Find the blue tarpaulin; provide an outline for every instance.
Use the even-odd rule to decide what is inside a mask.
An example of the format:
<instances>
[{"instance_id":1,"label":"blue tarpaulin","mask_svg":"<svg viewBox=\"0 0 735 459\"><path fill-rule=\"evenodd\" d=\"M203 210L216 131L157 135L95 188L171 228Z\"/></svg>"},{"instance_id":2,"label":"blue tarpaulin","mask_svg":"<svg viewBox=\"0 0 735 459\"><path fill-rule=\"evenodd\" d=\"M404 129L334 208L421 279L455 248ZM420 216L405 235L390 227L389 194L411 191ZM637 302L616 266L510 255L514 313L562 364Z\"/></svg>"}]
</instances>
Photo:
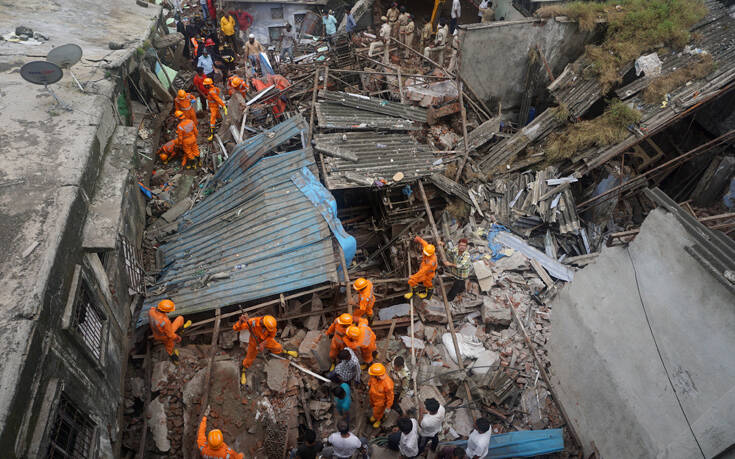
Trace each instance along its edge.
<instances>
[{"instance_id":1,"label":"blue tarpaulin","mask_svg":"<svg viewBox=\"0 0 735 459\"><path fill-rule=\"evenodd\" d=\"M492 261L496 261L501 258L507 256L501 252L506 247L502 244L494 241L495 237L498 233L502 231L509 232L507 228L500 224L494 223L488 233L487 237L488 241L488 245L492 252Z\"/></svg>"},{"instance_id":2,"label":"blue tarpaulin","mask_svg":"<svg viewBox=\"0 0 735 459\"><path fill-rule=\"evenodd\" d=\"M324 218L343 250L347 265L349 266L356 251L356 241L354 237L346 233L337 215L337 207L335 199L331 194L320 182L308 168L304 167L297 173L292 175L291 179L299 189L314 205Z\"/></svg>"},{"instance_id":3,"label":"blue tarpaulin","mask_svg":"<svg viewBox=\"0 0 735 459\"><path fill-rule=\"evenodd\" d=\"M530 457L557 452L564 450L563 429L547 429L543 430L517 431L501 434L492 435L490 441L489 451L484 459L500 459L518 457ZM441 445L466 447L467 440L457 440L459 441L442 442Z\"/></svg>"}]
</instances>

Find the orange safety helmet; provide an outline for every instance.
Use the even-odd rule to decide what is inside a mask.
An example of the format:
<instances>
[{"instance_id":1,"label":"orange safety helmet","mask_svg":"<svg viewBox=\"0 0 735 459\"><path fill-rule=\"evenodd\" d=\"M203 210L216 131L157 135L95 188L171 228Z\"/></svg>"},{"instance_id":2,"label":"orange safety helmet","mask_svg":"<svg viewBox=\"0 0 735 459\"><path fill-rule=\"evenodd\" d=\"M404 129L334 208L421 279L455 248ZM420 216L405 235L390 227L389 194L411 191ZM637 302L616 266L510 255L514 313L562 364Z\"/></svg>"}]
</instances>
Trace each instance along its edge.
<instances>
[{"instance_id":1,"label":"orange safety helmet","mask_svg":"<svg viewBox=\"0 0 735 459\"><path fill-rule=\"evenodd\" d=\"M213 80L210 78L205 78L203 81L203 85L205 86L209 86L213 85Z\"/></svg>"},{"instance_id":2,"label":"orange safety helmet","mask_svg":"<svg viewBox=\"0 0 735 459\"><path fill-rule=\"evenodd\" d=\"M347 336L351 338L356 339L360 336L360 332L359 328L353 325L348 328L346 332Z\"/></svg>"},{"instance_id":3,"label":"orange safety helmet","mask_svg":"<svg viewBox=\"0 0 735 459\"><path fill-rule=\"evenodd\" d=\"M235 88L241 85L242 84L242 80L238 77L233 77L230 82L232 87Z\"/></svg>"},{"instance_id":4,"label":"orange safety helmet","mask_svg":"<svg viewBox=\"0 0 735 459\"><path fill-rule=\"evenodd\" d=\"M168 160L168 155L164 153L161 153L159 156L162 161L165 162Z\"/></svg>"},{"instance_id":5,"label":"orange safety helmet","mask_svg":"<svg viewBox=\"0 0 735 459\"><path fill-rule=\"evenodd\" d=\"M431 244L428 244L424 249L423 251L424 255L429 256L430 256L434 255L435 251L435 246Z\"/></svg>"},{"instance_id":6,"label":"orange safety helmet","mask_svg":"<svg viewBox=\"0 0 735 459\"><path fill-rule=\"evenodd\" d=\"M160 301L157 306L157 309L162 312L167 313L173 312L175 310L175 306L174 302L168 299L167 299Z\"/></svg>"},{"instance_id":7,"label":"orange safety helmet","mask_svg":"<svg viewBox=\"0 0 735 459\"><path fill-rule=\"evenodd\" d=\"M184 118L184 113L182 111L178 110L176 110L174 114L175 117L180 120Z\"/></svg>"},{"instance_id":8,"label":"orange safety helmet","mask_svg":"<svg viewBox=\"0 0 735 459\"><path fill-rule=\"evenodd\" d=\"M356 291L357 290L358 291L364 289L367 285L367 280L364 278L358 278L354 283L353 285Z\"/></svg>"},{"instance_id":9,"label":"orange safety helmet","mask_svg":"<svg viewBox=\"0 0 735 459\"><path fill-rule=\"evenodd\" d=\"M222 446L224 442L223 440L223 436L222 432L218 429L213 429L208 434L208 446L213 449L218 449Z\"/></svg>"},{"instance_id":10,"label":"orange safety helmet","mask_svg":"<svg viewBox=\"0 0 735 459\"><path fill-rule=\"evenodd\" d=\"M369 375L378 377L386 374L386 370L383 364L379 363L374 363L374 364L370 366L368 371Z\"/></svg>"},{"instance_id":11,"label":"orange safety helmet","mask_svg":"<svg viewBox=\"0 0 735 459\"><path fill-rule=\"evenodd\" d=\"M177 94L179 98L184 98L186 97L186 93L183 89L179 89L181 90L178 90Z\"/></svg>"},{"instance_id":12,"label":"orange safety helmet","mask_svg":"<svg viewBox=\"0 0 735 459\"><path fill-rule=\"evenodd\" d=\"M353 316L347 313L345 313L340 315L337 319L338 323L342 325L351 325L353 322Z\"/></svg>"},{"instance_id":13,"label":"orange safety helmet","mask_svg":"<svg viewBox=\"0 0 735 459\"><path fill-rule=\"evenodd\" d=\"M276 329L277 327L277 321L274 317L270 315L267 315L263 317L262 321L264 325L267 330L272 331Z\"/></svg>"}]
</instances>

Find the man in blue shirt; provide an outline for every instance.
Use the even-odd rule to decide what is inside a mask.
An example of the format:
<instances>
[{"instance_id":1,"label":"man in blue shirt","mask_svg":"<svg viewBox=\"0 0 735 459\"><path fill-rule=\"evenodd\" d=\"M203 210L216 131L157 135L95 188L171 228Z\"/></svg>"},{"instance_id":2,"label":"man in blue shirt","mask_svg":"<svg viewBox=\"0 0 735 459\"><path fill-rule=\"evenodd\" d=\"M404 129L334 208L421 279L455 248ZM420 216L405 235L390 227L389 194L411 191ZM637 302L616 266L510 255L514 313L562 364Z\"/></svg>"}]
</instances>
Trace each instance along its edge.
<instances>
[{"instance_id":1,"label":"man in blue shirt","mask_svg":"<svg viewBox=\"0 0 735 459\"><path fill-rule=\"evenodd\" d=\"M202 56L199 56L197 63L197 67L201 67L204 71L208 78L212 78L214 74L214 67L212 58L209 53L208 49L205 47L202 52Z\"/></svg>"},{"instance_id":2,"label":"man in blue shirt","mask_svg":"<svg viewBox=\"0 0 735 459\"><path fill-rule=\"evenodd\" d=\"M348 34L350 38L352 38L352 34L354 31L356 27L356 23L353 14L353 10L349 10L347 15L346 18L346 25L345 27Z\"/></svg>"},{"instance_id":3,"label":"man in blue shirt","mask_svg":"<svg viewBox=\"0 0 735 459\"><path fill-rule=\"evenodd\" d=\"M332 15L330 10L329 14L325 11L323 11L322 14L323 23L325 27L325 31L327 38L328 42L332 47L334 37L336 33L337 22L336 18Z\"/></svg>"},{"instance_id":4,"label":"man in blue shirt","mask_svg":"<svg viewBox=\"0 0 735 459\"><path fill-rule=\"evenodd\" d=\"M341 383L340 385L333 388L332 393L334 397L335 403L335 407L339 415L345 416L349 422L349 411L351 404L351 391L349 385L346 383Z\"/></svg>"}]
</instances>

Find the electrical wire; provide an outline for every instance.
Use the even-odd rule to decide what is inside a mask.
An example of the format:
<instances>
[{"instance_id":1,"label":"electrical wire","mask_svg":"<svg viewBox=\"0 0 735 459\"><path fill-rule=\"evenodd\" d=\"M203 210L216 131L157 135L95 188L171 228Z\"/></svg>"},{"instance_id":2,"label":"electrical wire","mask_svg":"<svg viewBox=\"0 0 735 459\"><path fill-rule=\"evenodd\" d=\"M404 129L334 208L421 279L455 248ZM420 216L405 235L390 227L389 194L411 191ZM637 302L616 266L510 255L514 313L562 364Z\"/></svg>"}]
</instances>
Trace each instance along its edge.
<instances>
[{"instance_id":1,"label":"electrical wire","mask_svg":"<svg viewBox=\"0 0 735 459\"><path fill-rule=\"evenodd\" d=\"M631 254L630 253L630 246L626 247L626 251L630 260L633 271L639 298L646 321L657 352L662 365L677 402L690 430L703 458L706 457L688 418L669 373L662 355L654 333L652 327L641 292L637 271Z\"/></svg>"}]
</instances>

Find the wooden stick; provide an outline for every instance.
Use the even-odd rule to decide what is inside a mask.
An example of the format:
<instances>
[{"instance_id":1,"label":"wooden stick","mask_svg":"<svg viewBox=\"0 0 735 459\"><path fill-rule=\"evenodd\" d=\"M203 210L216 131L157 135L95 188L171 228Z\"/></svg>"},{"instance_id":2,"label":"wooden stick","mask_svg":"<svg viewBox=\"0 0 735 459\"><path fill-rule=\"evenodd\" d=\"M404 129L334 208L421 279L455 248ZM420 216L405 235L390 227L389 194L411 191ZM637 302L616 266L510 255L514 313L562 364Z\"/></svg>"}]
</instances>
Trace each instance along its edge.
<instances>
[{"instance_id":1,"label":"wooden stick","mask_svg":"<svg viewBox=\"0 0 735 459\"><path fill-rule=\"evenodd\" d=\"M414 305L413 296L409 299L410 311L410 326L411 348L411 359L413 374L414 383L415 385L416 373L416 359L414 343ZM410 251L407 243L407 265L408 275L411 276L411 258Z\"/></svg>"},{"instance_id":2,"label":"wooden stick","mask_svg":"<svg viewBox=\"0 0 735 459\"><path fill-rule=\"evenodd\" d=\"M390 328L388 334L384 343L380 351L381 358L387 362L387 349L389 345L391 339L398 319L394 317L391 321Z\"/></svg>"},{"instance_id":3,"label":"wooden stick","mask_svg":"<svg viewBox=\"0 0 735 459\"><path fill-rule=\"evenodd\" d=\"M152 362L151 349L151 340L146 340L146 351L144 363L146 376L144 388L146 393L143 414L143 427L141 435L141 439L138 452L136 456L137 459L143 459L145 456L145 450L147 438L148 422L147 409L150 403L151 393Z\"/></svg>"},{"instance_id":4,"label":"wooden stick","mask_svg":"<svg viewBox=\"0 0 735 459\"><path fill-rule=\"evenodd\" d=\"M311 106L309 127L309 131L307 143L307 148L311 146L314 124L314 116L317 93L318 85L319 69L317 68L314 73L314 80L312 97Z\"/></svg>"},{"instance_id":5,"label":"wooden stick","mask_svg":"<svg viewBox=\"0 0 735 459\"><path fill-rule=\"evenodd\" d=\"M201 420L209 404L209 399L210 383L212 374L214 358L216 353L218 338L220 327L221 311L218 307L215 312L215 323L209 353L207 368L205 372L205 381L203 386L204 390L200 407L200 415L197 421Z\"/></svg>"},{"instance_id":6,"label":"wooden stick","mask_svg":"<svg viewBox=\"0 0 735 459\"><path fill-rule=\"evenodd\" d=\"M348 308L348 312L351 316L353 312L352 297L351 284L345 257L344 252L339 242L335 242L338 248L339 257L340 264L343 272L345 284L345 291Z\"/></svg>"},{"instance_id":7,"label":"wooden stick","mask_svg":"<svg viewBox=\"0 0 735 459\"><path fill-rule=\"evenodd\" d=\"M447 318L448 324L452 339L459 369L464 373L464 365L456 335L451 310L443 282L439 279L439 284ZM418 183L421 196L425 206L434 237L437 243L437 247L440 251L443 262L447 261L446 255L443 249L437 228L421 181L419 179ZM464 385L467 397L468 405L468 409L474 421L477 417L473 408L474 404L469 384L464 380Z\"/></svg>"},{"instance_id":8,"label":"wooden stick","mask_svg":"<svg viewBox=\"0 0 735 459\"><path fill-rule=\"evenodd\" d=\"M535 362L542 378L546 384L548 389L551 394L553 399L564 419L572 436L579 447L581 447L582 443L563 406L553 386L546 370L539 358L536 352L535 346L526 331L524 326L515 311L514 305L507 293L505 294L506 298L511 311L512 316L520 330Z\"/></svg>"},{"instance_id":9,"label":"wooden stick","mask_svg":"<svg viewBox=\"0 0 735 459\"><path fill-rule=\"evenodd\" d=\"M463 90L461 82L458 77L457 83L461 116L463 137L464 143L464 155L460 163L456 173L454 181L459 183L460 177L468 159L469 154L471 150L469 146L467 128L466 110L464 105L463 96Z\"/></svg>"}]
</instances>

